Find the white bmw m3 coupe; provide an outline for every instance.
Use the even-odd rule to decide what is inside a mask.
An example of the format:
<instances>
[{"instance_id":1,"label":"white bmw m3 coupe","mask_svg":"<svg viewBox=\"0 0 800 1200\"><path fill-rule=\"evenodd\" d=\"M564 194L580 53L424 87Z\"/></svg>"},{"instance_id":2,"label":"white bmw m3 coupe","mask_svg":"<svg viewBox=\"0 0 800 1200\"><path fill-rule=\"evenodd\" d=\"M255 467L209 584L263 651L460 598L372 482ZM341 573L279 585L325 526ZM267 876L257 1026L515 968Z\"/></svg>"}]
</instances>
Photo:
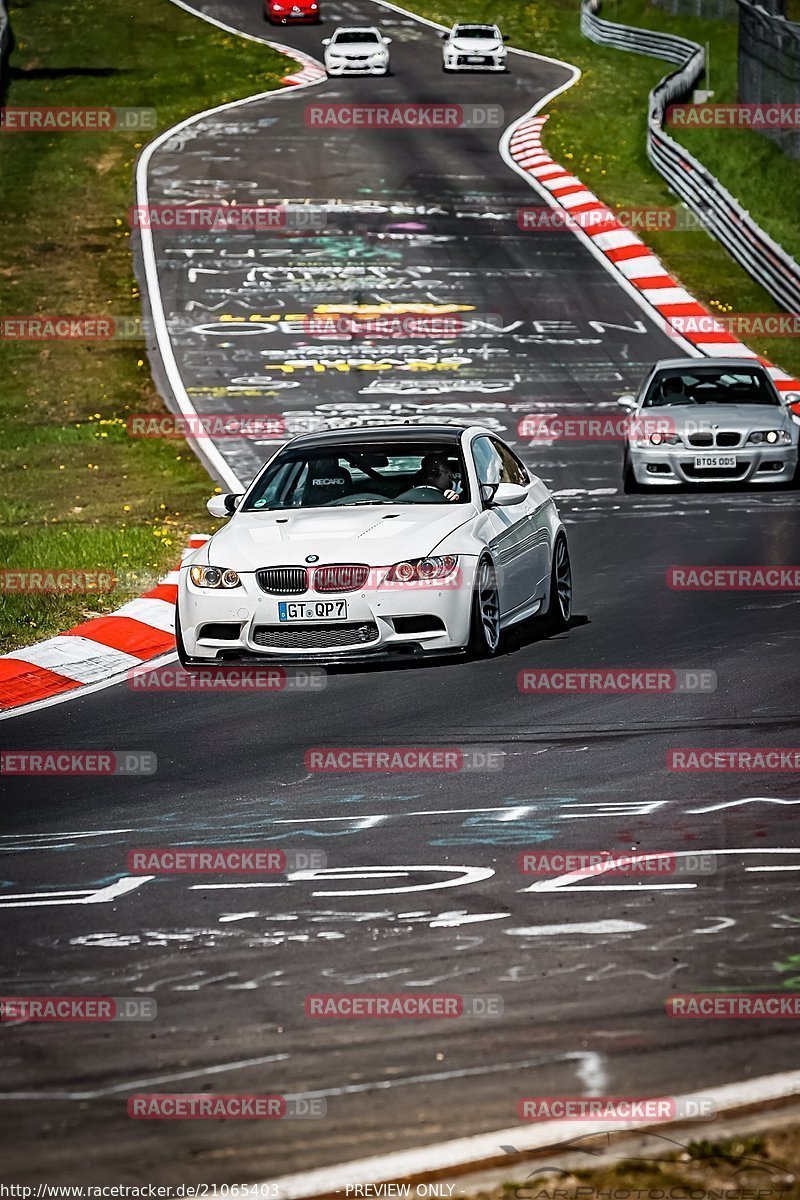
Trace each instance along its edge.
<instances>
[{"instance_id":1,"label":"white bmw m3 coupe","mask_svg":"<svg viewBox=\"0 0 800 1200\"><path fill-rule=\"evenodd\" d=\"M184 667L236 661L352 661L408 654L497 653L503 629L535 615L564 630L569 624L572 608L572 578L566 533L549 490L495 434L481 427L432 425L317 432L295 438L272 456L243 495L219 495L208 501L209 512L230 521L181 566L176 623L177 652Z\"/></svg>"}]
</instances>

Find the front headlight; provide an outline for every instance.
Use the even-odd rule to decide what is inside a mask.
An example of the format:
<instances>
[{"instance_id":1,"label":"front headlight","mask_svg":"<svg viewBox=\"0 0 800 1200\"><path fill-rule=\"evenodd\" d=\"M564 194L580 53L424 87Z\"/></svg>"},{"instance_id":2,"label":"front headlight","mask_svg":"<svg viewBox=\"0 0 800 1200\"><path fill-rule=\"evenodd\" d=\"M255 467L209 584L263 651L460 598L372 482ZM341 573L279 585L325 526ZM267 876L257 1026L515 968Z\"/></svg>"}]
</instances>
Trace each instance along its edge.
<instances>
[{"instance_id":1,"label":"front headlight","mask_svg":"<svg viewBox=\"0 0 800 1200\"><path fill-rule=\"evenodd\" d=\"M678 445L682 444L681 436L675 433L669 434L655 432L650 435L649 441L653 446L668 445Z\"/></svg>"},{"instance_id":2,"label":"front headlight","mask_svg":"<svg viewBox=\"0 0 800 1200\"><path fill-rule=\"evenodd\" d=\"M240 575L231 569L223 569L211 566L191 566L190 572L191 581L198 587L216 589L231 589L241 586Z\"/></svg>"},{"instance_id":3,"label":"front headlight","mask_svg":"<svg viewBox=\"0 0 800 1200\"><path fill-rule=\"evenodd\" d=\"M770 445L786 445L791 444L791 436L788 431L782 430L768 430L766 431L755 431L750 434L747 439L747 444L759 444L766 443Z\"/></svg>"},{"instance_id":4,"label":"front headlight","mask_svg":"<svg viewBox=\"0 0 800 1200\"><path fill-rule=\"evenodd\" d=\"M458 555L446 555L444 556L432 556L421 559L411 559L402 561L393 565L387 574L386 581L406 584L413 583L424 583L443 580L453 575L458 567Z\"/></svg>"}]
</instances>

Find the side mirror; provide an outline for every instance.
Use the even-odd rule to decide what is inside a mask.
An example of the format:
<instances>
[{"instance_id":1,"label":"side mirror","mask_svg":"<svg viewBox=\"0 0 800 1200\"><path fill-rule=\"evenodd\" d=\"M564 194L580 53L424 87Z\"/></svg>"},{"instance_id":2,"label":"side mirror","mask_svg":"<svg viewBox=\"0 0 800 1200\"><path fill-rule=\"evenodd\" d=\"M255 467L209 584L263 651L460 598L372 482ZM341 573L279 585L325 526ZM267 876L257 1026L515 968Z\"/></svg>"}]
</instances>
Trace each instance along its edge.
<instances>
[{"instance_id":1,"label":"side mirror","mask_svg":"<svg viewBox=\"0 0 800 1200\"><path fill-rule=\"evenodd\" d=\"M389 37L384 37L383 40L384 44L387 45L391 44L393 38Z\"/></svg>"},{"instance_id":2,"label":"side mirror","mask_svg":"<svg viewBox=\"0 0 800 1200\"><path fill-rule=\"evenodd\" d=\"M322 40L322 45L325 46L329 45L331 42L331 38L325 38L323 39Z\"/></svg>"},{"instance_id":3,"label":"side mirror","mask_svg":"<svg viewBox=\"0 0 800 1200\"><path fill-rule=\"evenodd\" d=\"M623 394L617 398L617 404L624 409L632 412L636 410L637 406L637 399L635 395L631 394Z\"/></svg>"},{"instance_id":4,"label":"side mirror","mask_svg":"<svg viewBox=\"0 0 800 1200\"><path fill-rule=\"evenodd\" d=\"M504 42L508 42L509 40L509 35L501 35L502 37L502 41Z\"/></svg>"},{"instance_id":5,"label":"side mirror","mask_svg":"<svg viewBox=\"0 0 800 1200\"><path fill-rule=\"evenodd\" d=\"M438 35L439 38L444 40L448 38L449 36L449 32L447 31L441 31Z\"/></svg>"},{"instance_id":6,"label":"side mirror","mask_svg":"<svg viewBox=\"0 0 800 1200\"><path fill-rule=\"evenodd\" d=\"M486 503L493 507L506 507L516 505L526 500L528 495L526 488L516 484L502 483L498 485L481 484L481 491ZM485 491L490 491L491 495L487 496Z\"/></svg>"},{"instance_id":7,"label":"side mirror","mask_svg":"<svg viewBox=\"0 0 800 1200\"><path fill-rule=\"evenodd\" d=\"M244 495L230 494L220 494L212 497L208 500L206 506L209 513L214 517L219 519L223 519L231 515L237 509Z\"/></svg>"}]
</instances>

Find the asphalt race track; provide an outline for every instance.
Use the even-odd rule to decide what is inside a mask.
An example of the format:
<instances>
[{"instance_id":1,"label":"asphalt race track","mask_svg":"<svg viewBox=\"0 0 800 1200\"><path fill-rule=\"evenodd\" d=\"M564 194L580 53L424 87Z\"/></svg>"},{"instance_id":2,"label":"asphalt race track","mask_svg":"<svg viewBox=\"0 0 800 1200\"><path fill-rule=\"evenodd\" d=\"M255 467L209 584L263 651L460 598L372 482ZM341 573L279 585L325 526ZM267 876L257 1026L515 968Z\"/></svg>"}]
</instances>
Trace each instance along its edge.
<instances>
[{"instance_id":1,"label":"asphalt race track","mask_svg":"<svg viewBox=\"0 0 800 1200\"><path fill-rule=\"evenodd\" d=\"M792 774L679 774L665 768L670 747L792 746L797 740L797 594L670 591L666 569L677 564L797 564L800 560L797 492L762 490L623 496L616 442L529 445L515 430L525 412L616 412L615 397L635 386L651 360L676 354L676 346L571 233L519 230L517 208L541 202L497 152L501 129L325 132L305 124L306 105L356 99L501 105L507 126L569 77L557 64L513 54L508 76L443 76L436 31L377 4L329 0L322 28L268 29L255 0L220 0L205 11L240 30L320 55L320 39L338 23L380 23L393 39L391 77L329 81L226 110L171 138L151 159L152 203L219 197L332 204L325 227L300 237L193 232L157 237L158 272L179 369L198 412L273 413L332 421L455 419L487 423L508 437L555 492L570 536L578 613L568 633L549 637L532 625L512 634L495 660L330 671L324 688L229 694L135 691L122 684L0 724L4 747L150 750L159 758L153 777L7 779L2 830L4 945L14 992L153 997L159 1008L155 1022L7 1027L0 1099L8 1176L22 1181L187 1183L257 1179L514 1125L519 1097L535 1094L671 1095L787 1070L796 1044L790 1022L670 1020L664 1002L672 992L782 991L796 971L797 788ZM450 341L321 340L280 329L280 320L328 304L462 304L502 322ZM521 850L717 851L717 871L676 889L673 879L595 879L583 888L536 889L517 867ZM327 872L263 880L191 875L125 881L130 848L171 844L284 848L325 854ZM135 1092L208 1090L325 1098L326 1119L271 1122L138 1122L127 1119L126 1098ZM355 991L500 995L504 1017L429 1021L312 1021L303 1012L307 993ZM651 667L716 672L715 691L641 696L521 694L517 673L527 668ZM303 756L311 747L460 747L504 752L502 770L429 774L310 774ZM267 443L227 440L218 446L242 481L270 451Z\"/></svg>"}]
</instances>

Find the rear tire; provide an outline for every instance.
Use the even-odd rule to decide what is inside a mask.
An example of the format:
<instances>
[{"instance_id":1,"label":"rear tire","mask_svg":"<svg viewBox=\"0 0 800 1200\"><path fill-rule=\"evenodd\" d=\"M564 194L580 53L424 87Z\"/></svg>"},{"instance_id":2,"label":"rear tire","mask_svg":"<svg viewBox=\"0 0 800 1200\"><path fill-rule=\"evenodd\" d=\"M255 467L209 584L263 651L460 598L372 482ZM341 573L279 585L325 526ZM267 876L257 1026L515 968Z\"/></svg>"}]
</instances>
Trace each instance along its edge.
<instances>
[{"instance_id":1,"label":"rear tire","mask_svg":"<svg viewBox=\"0 0 800 1200\"><path fill-rule=\"evenodd\" d=\"M473 592L470 638L468 648L471 656L479 658L493 657L497 653L500 642L500 616L499 595L494 565L489 558L484 558L479 562Z\"/></svg>"},{"instance_id":2,"label":"rear tire","mask_svg":"<svg viewBox=\"0 0 800 1200\"><path fill-rule=\"evenodd\" d=\"M553 549L548 607L543 615L545 620L559 631L568 630L572 614L572 576L568 545L564 533L559 533Z\"/></svg>"}]
</instances>

